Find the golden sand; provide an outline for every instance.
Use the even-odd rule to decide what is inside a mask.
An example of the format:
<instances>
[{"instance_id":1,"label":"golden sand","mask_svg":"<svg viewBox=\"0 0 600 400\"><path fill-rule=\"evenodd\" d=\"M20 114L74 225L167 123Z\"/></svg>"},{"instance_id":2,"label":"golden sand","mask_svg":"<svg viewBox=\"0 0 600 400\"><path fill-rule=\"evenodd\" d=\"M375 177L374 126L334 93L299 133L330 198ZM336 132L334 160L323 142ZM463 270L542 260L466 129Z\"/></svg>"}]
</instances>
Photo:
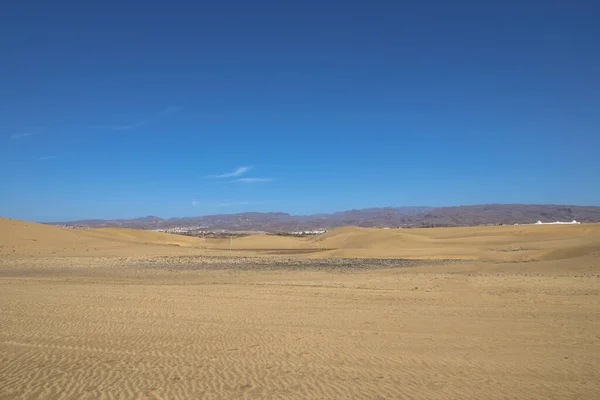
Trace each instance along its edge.
<instances>
[{"instance_id":1,"label":"golden sand","mask_svg":"<svg viewBox=\"0 0 600 400\"><path fill-rule=\"evenodd\" d=\"M201 239L150 232L120 229L72 230L4 219L0 221L0 399L463 399L600 399L600 225L530 226L392 230L341 228L311 239L259 235L234 239L234 251L228 252L229 241L207 240L206 250ZM422 258L431 260L424 264L398 264L398 269L371 259L333 262L328 270L328 257ZM450 258L461 262L435 261Z\"/></svg>"}]
</instances>

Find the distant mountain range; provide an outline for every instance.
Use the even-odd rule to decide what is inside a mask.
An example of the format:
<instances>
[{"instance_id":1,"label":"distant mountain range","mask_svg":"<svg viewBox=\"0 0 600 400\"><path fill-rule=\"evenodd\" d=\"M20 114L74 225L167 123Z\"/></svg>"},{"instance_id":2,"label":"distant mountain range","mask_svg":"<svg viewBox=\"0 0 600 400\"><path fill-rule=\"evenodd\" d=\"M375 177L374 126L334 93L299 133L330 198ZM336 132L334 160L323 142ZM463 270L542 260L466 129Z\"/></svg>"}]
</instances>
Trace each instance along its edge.
<instances>
[{"instance_id":1,"label":"distant mountain range","mask_svg":"<svg viewBox=\"0 0 600 400\"><path fill-rule=\"evenodd\" d=\"M144 229L167 229L171 228L201 226L209 230L283 232L328 229L343 226L378 227L431 227L489 225L524 223L533 223L539 220L546 222L575 220L586 223L600 222L600 206L541 205L529 204L487 204L480 205L449 207L392 207L351 210L327 214L297 215L275 212L253 212L164 219L153 216L131 219L107 220L84 220L51 224L78 227L118 227Z\"/></svg>"}]
</instances>

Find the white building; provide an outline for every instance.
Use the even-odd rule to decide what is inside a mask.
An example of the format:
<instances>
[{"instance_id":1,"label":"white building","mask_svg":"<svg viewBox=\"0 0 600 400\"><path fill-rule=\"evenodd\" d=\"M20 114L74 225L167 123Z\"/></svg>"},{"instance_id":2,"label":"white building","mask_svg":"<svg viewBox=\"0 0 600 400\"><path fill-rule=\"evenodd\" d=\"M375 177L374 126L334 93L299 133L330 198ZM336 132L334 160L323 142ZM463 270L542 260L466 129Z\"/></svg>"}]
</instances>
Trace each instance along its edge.
<instances>
[{"instance_id":1,"label":"white building","mask_svg":"<svg viewBox=\"0 0 600 400\"><path fill-rule=\"evenodd\" d=\"M538 225L542 225L551 224L553 225L558 224L580 224L580 222L575 221L577 220L573 220L570 222L563 222L559 221L553 222L546 222L538 221L534 224Z\"/></svg>"}]
</instances>

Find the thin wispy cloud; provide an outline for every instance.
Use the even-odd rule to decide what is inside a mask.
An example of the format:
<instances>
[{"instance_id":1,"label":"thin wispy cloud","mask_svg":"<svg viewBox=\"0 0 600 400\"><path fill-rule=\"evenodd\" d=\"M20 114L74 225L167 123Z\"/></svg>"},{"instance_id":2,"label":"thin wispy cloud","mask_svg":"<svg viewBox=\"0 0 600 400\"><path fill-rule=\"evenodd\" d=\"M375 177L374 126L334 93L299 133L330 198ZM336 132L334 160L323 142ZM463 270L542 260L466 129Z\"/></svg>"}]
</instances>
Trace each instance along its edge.
<instances>
[{"instance_id":1,"label":"thin wispy cloud","mask_svg":"<svg viewBox=\"0 0 600 400\"><path fill-rule=\"evenodd\" d=\"M243 175L249 171L254 167L252 166L242 166L229 173L225 173L213 176L208 176L207 178L223 179L230 178L238 177Z\"/></svg>"},{"instance_id":2,"label":"thin wispy cloud","mask_svg":"<svg viewBox=\"0 0 600 400\"><path fill-rule=\"evenodd\" d=\"M272 178L242 178L234 180L234 182L247 183L254 183L271 182L275 180Z\"/></svg>"},{"instance_id":3,"label":"thin wispy cloud","mask_svg":"<svg viewBox=\"0 0 600 400\"><path fill-rule=\"evenodd\" d=\"M133 130L150 124L155 122L160 119L169 116L181 109L180 107L170 106L153 116L149 118L143 120L128 124L116 125L100 125L90 127L96 129L107 130L122 131Z\"/></svg>"},{"instance_id":4,"label":"thin wispy cloud","mask_svg":"<svg viewBox=\"0 0 600 400\"><path fill-rule=\"evenodd\" d=\"M39 160L44 161L56 159L56 156L52 155L48 155L50 156L45 156L39 157Z\"/></svg>"},{"instance_id":5,"label":"thin wispy cloud","mask_svg":"<svg viewBox=\"0 0 600 400\"><path fill-rule=\"evenodd\" d=\"M197 207L200 205L200 202L196 200L193 200L191 203L192 207L196 208Z\"/></svg>"},{"instance_id":6,"label":"thin wispy cloud","mask_svg":"<svg viewBox=\"0 0 600 400\"><path fill-rule=\"evenodd\" d=\"M217 179L221 179L238 178L229 180L229 182L233 182L246 183L250 184L253 183L258 183L271 182L275 180L273 178L257 177L249 177L239 178L255 167L251 166L243 166L238 168L231 172L210 176L205 177L208 178Z\"/></svg>"},{"instance_id":7,"label":"thin wispy cloud","mask_svg":"<svg viewBox=\"0 0 600 400\"><path fill-rule=\"evenodd\" d=\"M17 140L32 136L36 133L32 132L23 132L21 133L16 133L11 135L10 138L12 140Z\"/></svg>"}]
</instances>

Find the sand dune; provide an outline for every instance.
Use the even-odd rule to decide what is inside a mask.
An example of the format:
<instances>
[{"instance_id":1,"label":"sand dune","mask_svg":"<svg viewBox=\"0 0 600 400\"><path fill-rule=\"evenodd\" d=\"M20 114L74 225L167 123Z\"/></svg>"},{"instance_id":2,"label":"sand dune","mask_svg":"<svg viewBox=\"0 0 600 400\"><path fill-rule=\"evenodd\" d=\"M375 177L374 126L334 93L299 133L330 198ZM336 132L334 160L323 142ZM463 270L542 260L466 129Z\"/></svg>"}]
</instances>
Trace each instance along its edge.
<instances>
[{"instance_id":1,"label":"sand dune","mask_svg":"<svg viewBox=\"0 0 600 400\"><path fill-rule=\"evenodd\" d=\"M267 250L315 250L316 248L310 239L294 237L270 235L260 234L262 235L252 235L234 239L234 247L237 251L242 250L256 251ZM209 241L209 247L215 249L229 249L229 239L222 239L220 240L213 240Z\"/></svg>"},{"instance_id":2,"label":"sand dune","mask_svg":"<svg viewBox=\"0 0 600 400\"><path fill-rule=\"evenodd\" d=\"M203 240L182 236L124 229L73 230L0 218L0 399L460 399L600 399L600 338L598 334L600 283L599 225L455 228L395 230L339 228L318 237L300 238L258 235L234 239L234 251L228 252L229 240ZM465 259L459 262L435 261L373 260L381 258ZM333 256L366 258L335 260Z\"/></svg>"},{"instance_id":3,"label":"sand dune","mask_svg":"<svg viewBox=\"0 0 600 400\"><path fill-rule=\"evenodd\" d=\"M159 232L120 228L101 228L83 231L83 234L91 238L96 238L102 240L121 242L136 244L167 245L172 245L184 247L197 247L201 245L200 239L181 235L176 235Z\"/></svg>"},{"instance_id":4,"label":"sand dune","mask_svg":"<svg viewBox=\"0 0 600 400\"><path fill-rule=\"evenodd\" d=\"M77 230L7 219L0 219L0 255L17 257L26 256L96 256L130 254L138 253L143 254L171 254L186 251L178 248L201 248L200 239L183 236L142 230L108 228L85 230Z\"/></svg>"},{"instance_id":5,"label":"sand dune","mask_svg":"<svg viewBox=\"0 0 600 400\"><path fill-rule=\"evenodd\" d=\"M417 229L374 229L350 227L336 229L316 237L303 238L266 235L255 235L234 239L233 246L234 253L243 255L294 254L315 257L409 258L514 261L548 260L592 255L600 251L600 224L565 226L521 226ZM151 254L207 254L220 255L229 250L230 242L226 239L203 239L148 231L112 228L83 230L75 230L5 219L0 219L0 254L19 256L85 256Z\"/></svg>"},{"instance_id":6,"label":"sand dune","mask_svg":"<svg viewBox=\"0 0 600 400\"><path fill-rule=\"evenodd\" d=\"M438 259L474 259L504 261L521 261L558 259L568 257L580 257L600 252L600 224L556 226L513 226L457 228L401 229L390 230L349 227L333 230L313 240L322 242L323 247L329 249L326 256L351 257L388 257Z\"/></svg>"}]
</instances>

